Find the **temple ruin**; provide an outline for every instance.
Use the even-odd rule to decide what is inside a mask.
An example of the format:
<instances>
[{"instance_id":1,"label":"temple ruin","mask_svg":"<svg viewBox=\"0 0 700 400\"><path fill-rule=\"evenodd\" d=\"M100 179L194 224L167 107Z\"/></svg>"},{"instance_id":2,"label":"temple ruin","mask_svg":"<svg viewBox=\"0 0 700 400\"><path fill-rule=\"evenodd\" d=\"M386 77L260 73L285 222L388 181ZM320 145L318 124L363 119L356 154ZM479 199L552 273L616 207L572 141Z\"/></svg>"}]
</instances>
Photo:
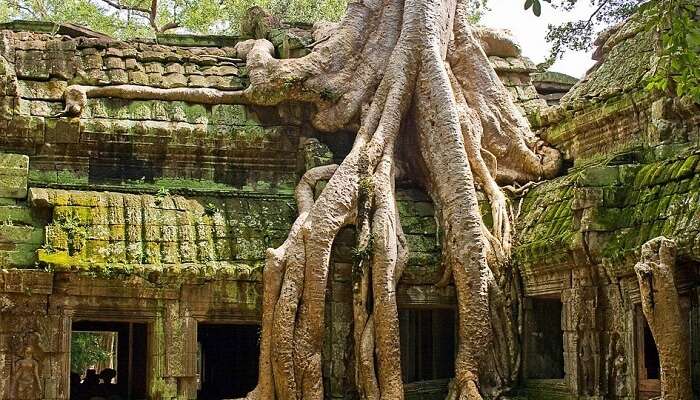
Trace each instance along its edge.
<instances>
[{"instance_id":1,"label":"temple ruin","mask_svg":"<svg viewBox=\"0 0 700 400\"><path fill-rule=\"evenodd\" d=\"M107 87L129 84L160 88L206 88L228 93L248 86L248 69L234 46L247 37L160 35L154 40L119 41L77 26L15 20L0 29L0 399L71 400L71 342L77 333L102 332L111 344L110 367L117 371L115 392L124 399L230 399L244 397L258 382L263 267L267 249L282 245L297 216L294 189L306 170L341 162L353 146L353 131L324 135L309 123L309 109L291 102L272 107L90 96L78 116L63 116L66 90L72 85ZM515 221L512 260L520 299L512 304L519 316L517 384L508 395L512 399L648 399L660 396L664 355L654 341L654 324L643 308L659 292L683 321L676 342L684 356L673 378L700 399L700 108L690 100L646 91L643 85L655 58L652 34L634 18L599 38L595 66L577 83L555 74L536 75L532 61L497 46L486 48L489 61L536 133L564 156L560 176L508 191ZM397 180L397 205L409 250L407 265L396 291L399 314L401 369L406 400L443 400L447 394L453 372L457 340L456 292L453 284L442 285L441 232L430 197L404 170ZM357 255L355 230L345 227L334 241L327 288L323 356L323 385L326 399L355 399L352 274ZM264 33L280 59L304 56L314 44L311 25L276 26ZM482 206L485 222L490 223L490 208Z\"/></svg>"}]
</instances>

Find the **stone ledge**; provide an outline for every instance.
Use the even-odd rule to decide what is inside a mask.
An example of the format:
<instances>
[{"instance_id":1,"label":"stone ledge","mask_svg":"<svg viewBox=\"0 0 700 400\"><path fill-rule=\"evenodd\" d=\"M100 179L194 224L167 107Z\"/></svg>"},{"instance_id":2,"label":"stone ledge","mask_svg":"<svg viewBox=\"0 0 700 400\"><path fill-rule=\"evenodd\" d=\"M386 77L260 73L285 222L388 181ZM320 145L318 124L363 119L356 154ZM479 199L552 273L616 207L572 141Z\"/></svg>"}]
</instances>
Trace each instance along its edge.
<instances>
[{"instance_id":1,"label":"stone ledge","mask_svg":"<svg viewBox=\"0 0 700 400\"><path fill-rule=\"evenodd\" d=\"M52 293L53 287L53 273L45 271L22 269L0 269L0 292L9 293L21 293L42 294L47 295Z\"/></svg>"}]
</instances>

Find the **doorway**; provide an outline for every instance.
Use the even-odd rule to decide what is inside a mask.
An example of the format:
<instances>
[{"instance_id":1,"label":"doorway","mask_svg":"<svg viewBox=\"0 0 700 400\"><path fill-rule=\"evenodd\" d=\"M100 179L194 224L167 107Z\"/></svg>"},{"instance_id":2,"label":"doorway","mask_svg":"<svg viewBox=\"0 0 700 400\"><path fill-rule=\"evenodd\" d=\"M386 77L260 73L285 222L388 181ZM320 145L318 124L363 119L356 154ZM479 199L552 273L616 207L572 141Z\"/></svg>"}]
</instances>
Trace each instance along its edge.
<instances>
[{"instance_id":1,"label":"doorway","mask_svg":"<svg viewBox=\"0 0 700 400\"><path fill-rule=\"evenodd\" d=\"M147 325L142 323L103 321L77 321L72 324L71 341L71 372L70 399L97 397L120 399L147 399Z\"/></svg>"},{"instance_id":2,"label":"doorway","mask_svg":"<svg viewBox=\"0 0 700 400\"><path fill-rule=\"evenodd\" d=\"M243 397L256 386L258 378L259 346L260 329L259 325L216 324L200 323L197 330L198 344L198 399L207 400L214 400Z\"/></svg>"}]
</instances>

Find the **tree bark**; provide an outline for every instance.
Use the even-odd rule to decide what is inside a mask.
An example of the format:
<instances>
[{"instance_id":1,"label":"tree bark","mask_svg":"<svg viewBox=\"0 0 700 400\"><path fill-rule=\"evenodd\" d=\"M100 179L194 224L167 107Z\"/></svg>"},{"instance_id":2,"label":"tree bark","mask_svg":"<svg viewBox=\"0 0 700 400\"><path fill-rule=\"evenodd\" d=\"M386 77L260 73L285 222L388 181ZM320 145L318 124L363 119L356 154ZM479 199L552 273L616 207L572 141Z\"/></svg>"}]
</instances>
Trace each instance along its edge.
<instances>
[{"instance_id":1,"label":"tree bark","mask_svg":"<svg viewBox=\"0 0 700 400\"><path fill-rule=\"evenodd\" d=\"M665 400L685 400L693 398L690 377L690 352L689 331L687 323L687 317L683 315L675 282L674 275L676 248L675 242L663 237L658 237L645 243L642 247L642 253L640 261L635 265L635 271L639 282L642 301L642 309L650 328L658 350L661 373L661 398Z\"/></svg>"},{"instance_id":2,"label":"tree bark","mask_svg":"<svg viewBox=\"0 0 700 400\"><path fill-rule=\"evenodd\" d=\"M70 86L65 95L65 116L80 116L88 97L177 100L208 104L230 103L274 106L287 101L306 103L314 110L311 121L319 131L357 130L353 147L340 165L312 169L303 176L296 193L300 213L282 247L268 250L263 280L263 310L259 384L246 398L265 400L323 400L321 356L326 288L332 244L340 228L354 224L357 236L353 274L353 331L357 389L363 400L399 400L403 398L396 289L407 259L407 247L396 206L395 185L397 159L416 160L424 173L416 174L435 202L440 226L445 273L439 285L455 284L458 300L458 337L453 398L462 399L495 398L514 381L518 366L517 315L513 315L512 291L515 272L507 267L513 231L510 205L498 182L525 182L555 175L560 165L559 153L543 145L534 135L490 65L482 46L510 54L518 50L511 42L481 30L473 32L466 18L467 0L362 0L349 3L346 17L309 55L296 59L275 59L273 44L261 38L238 43L236 52L247 60L251 86L242 91L221 91L210 89L162 89L130 85L107 87ZM484 225L477 199L477 181L488 196L495 225L489 228ZM316 181L330 179L317 199L312 196ZM396 145L400 137L418 145L408 149Z\"/></svg>"}]
</instances>

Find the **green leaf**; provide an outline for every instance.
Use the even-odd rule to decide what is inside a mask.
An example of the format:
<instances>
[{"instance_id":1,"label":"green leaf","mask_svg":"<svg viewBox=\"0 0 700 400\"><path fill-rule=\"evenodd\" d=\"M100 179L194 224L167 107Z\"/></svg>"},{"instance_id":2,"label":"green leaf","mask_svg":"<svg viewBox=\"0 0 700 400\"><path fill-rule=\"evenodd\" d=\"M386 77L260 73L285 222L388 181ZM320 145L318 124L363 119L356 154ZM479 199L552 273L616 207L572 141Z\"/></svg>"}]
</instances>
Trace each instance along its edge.
<instances>
[{"instance_id":1,"label":"green leaf","mask_svg":"<svg viewBox=\"0 0 700 400\"><path fill-rule=\"evenodd\" d=\"M539 17L541 14L541 5L539 1L540 0L533 0L533 12L535 16Z\"/></svg>"},{"instance_id":2,"label":"green leaf","mask_svg":"<svg viewBox=\"0 0 700 400\"><path fill-rule=\"evenodd\" d=\"M535 0L526 0L524 5L524 9L527 10L531 7L532 7Z\"/></svg>"}]
</instances>

